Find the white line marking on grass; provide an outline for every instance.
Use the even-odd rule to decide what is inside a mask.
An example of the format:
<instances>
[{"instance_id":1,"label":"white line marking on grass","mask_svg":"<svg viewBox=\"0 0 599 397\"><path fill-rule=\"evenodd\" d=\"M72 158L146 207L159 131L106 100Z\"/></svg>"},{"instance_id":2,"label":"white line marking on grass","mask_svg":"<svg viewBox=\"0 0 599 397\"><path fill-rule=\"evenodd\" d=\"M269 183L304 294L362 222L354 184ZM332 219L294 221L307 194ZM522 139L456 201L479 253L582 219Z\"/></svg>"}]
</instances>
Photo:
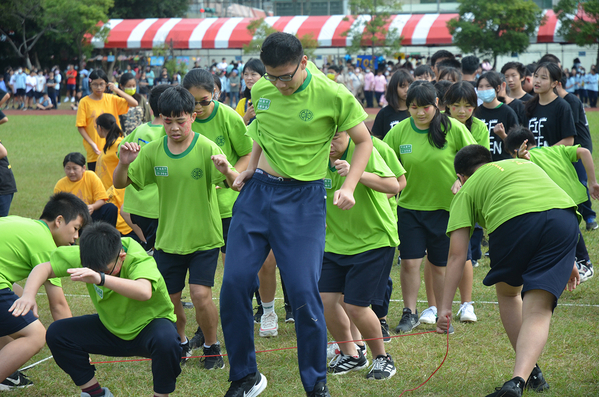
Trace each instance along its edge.
<instances>
[{"instance_id":1,"label":"white line marking on grass","mask_svg":"<svg viewBox=\"0 0 599 397\"><path fill-rule=\"evenodd\" d=\"M19 369L19 371L24 371L38 365L39 364L48 360L52 359L53 357L52 355L48 357L32 364L26 367Z\"/></svg>"}]
</instances>

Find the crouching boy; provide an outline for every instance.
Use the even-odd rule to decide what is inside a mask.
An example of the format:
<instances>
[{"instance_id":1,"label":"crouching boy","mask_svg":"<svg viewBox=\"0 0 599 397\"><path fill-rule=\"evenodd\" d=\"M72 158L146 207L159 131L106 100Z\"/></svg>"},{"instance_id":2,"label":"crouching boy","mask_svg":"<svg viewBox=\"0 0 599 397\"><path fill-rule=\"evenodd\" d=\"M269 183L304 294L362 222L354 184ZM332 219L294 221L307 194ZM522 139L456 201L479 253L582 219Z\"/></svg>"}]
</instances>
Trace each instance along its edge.
<instances>
[{"instance_id":1,"label":"crouching boy","mask_svg":"<svg viewBox=\"0 0 599 397\"><path fill-rule=\"evenodd\" d=\"M46 340L56 362L82 390L82 396L114 396L107 388L101 388L94 375L95 369L90 363L88 353L122 357L137 356L152 358L152 368L155 396L166 396L175 390L176 379L180 372L181 347L175 324L174 308L167 291L166 286L153 258L134 240L120 237L120 233L112 226L102 222L98 222L87 227L81 235L79 246L63 247L52 254L50 261L36 266L29 276L22 298L16 301L11 309L15 316L25 315L29 310L36 310L35 296L39 288L48 278L70 276L72 280L86 283L90 297L98 313L55 321L48 329Z\"/></svg>"}]
</instances>

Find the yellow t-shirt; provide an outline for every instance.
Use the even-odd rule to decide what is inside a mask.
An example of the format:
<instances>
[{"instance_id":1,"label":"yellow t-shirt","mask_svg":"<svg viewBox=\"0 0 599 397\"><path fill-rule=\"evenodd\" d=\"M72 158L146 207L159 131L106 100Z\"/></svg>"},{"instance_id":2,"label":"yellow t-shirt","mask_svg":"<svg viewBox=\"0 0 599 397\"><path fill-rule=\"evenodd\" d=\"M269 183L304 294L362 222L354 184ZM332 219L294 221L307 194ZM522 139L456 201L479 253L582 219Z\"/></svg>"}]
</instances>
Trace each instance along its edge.
<instances>
[{"instance_id":1,"label":"yellow t-shirt","mask_svg":"<svg viewBox=\"0 0 599 397\"><path fill-rule=\"evenodd\" d=\"M126 100L115 95L109 94L104 94L100 100L95 100L87 96L81 99L77 112L76 127L84 127L87 133L96 144L98 149L102 151L105 144L105 139L99 137L95 127L95 121L98 116L104 113L111 113L115 118L120 128L120 123L118 115L126 114L129 108L128 104ZM82 140L87 153L87 162L96 162L98 156L87 142L88 141Z\"/></svg>"},{"instance_id":2,"label":"yellow t-shirt","mask_svg":"<svg viewBox=\"0 0 599 397\"><path fill-rule=\"evenodd\" d=\"M71 182L66 176L59 180L55 186L54 193L63 192L73 193L88 205L90 205L101 199L104 200L108 200L108 196L100 178L92 171L85 171L82 179L76 182Z\"/></svg>"},{"instance_id":3,"label":"yellow t-shirt","mask_svg":"<svg viewBox=\"0 0 599 397\"><path fill-rule=\"evenodd\" d=\"M102 152L98 157L95 172L102 182L104 187L107 191L109 197L108 201L117 206L119 213L117 220L116 228L124 235L129 234L132 230L121 216L121 207L124 201L125 189L115 189L113 186L113 174L115 169L119 162L119 159L117 153L119 145L123 138L124 137L119 137L105 153L102 148Z\"/></svg>"},{"instance_id":4,"label":"yellow t-shirt","mask_svg":"<svg viewBox=\"0 0 599 397\"><path fill-rule=\"evenodd\" d=\"M245 115L246 111L245 105L247 100L246 98L241 98L238 103L236 109L235 109L239 115L243 117Z\"/></svg>"}]
</instances>

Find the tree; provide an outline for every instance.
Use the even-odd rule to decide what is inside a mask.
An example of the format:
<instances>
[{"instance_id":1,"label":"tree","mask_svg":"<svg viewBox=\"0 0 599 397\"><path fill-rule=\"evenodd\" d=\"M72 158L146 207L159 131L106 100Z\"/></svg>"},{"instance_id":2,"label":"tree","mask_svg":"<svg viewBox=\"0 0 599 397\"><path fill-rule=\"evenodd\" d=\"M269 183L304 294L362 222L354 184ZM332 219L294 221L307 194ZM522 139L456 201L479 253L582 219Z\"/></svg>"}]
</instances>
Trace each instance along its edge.
<instances>
[{"instance_id":1,"label":"tree","mask_svg":"<svg viewBox=\"0 0 599 397\"><path fill-rule=\"evenodd\" d=\"M580 46L591 45L599 46L599 0L590 0L583 2L576 0L560 0L557 4L554 10L560 21L561 25L559 32L567 41L575 43ZM599 66L599 50L595 64Z\"/></svg>"},{"instance_id":2,"label":"tree","mask_svg":"<svg viewBox=\"0 0 599 397\"><path fill-rule=\"evenodd\" d=\"M346 48L346 51L351 54L360 52L370 48L374 60L375 54L375 48L378 47L386 54L390 54L398 52L401 46L401 40L403 39L395 28L387 29L392 17L390 11L397 11L401 9L401 2L394 0L350 0L350 5L354 18L359 23L354 23L350 29L342 33L342 36L351 37L351 45ZM368 47L362 44L363 41L369 42Z\"/></svg>"},{"instance_id":3,"label":"tree","mask_svg":"<svg viewBox=\"0 0 599 397\"><path fill-rule=\"evenodd\" d=\"M482 1L477 0L459 0L459 18L450 20L447 24L449 31L453 36L454 44L466 53L471 53L488 55L493 57L495 68L498 55L510 54L514 52L522 52L526 50L530 43L529 37L535 33L535 29L544 23L542 11L533 1L523 0Z\"/></svg>"},{"instance_id":4,"label":"tree","mask_svg":"<svg viewBox=\"0 0 599 397\"><path fill-rule=\"evenodd\" d=\"M248 44L243 46L243 50L245 54L252 54L259 53L265 39L271 34L277 32L277 30L265 22L264 18L256 19L250 22L247 27L248 31L252 34L253 38ZM314 37L312 33L308 33L298 38L302 44L304 50L304 54L311 58L313 57L315 50L318 46L318 41Z\"/></svg>"},{"instance_id":5,"label":"tree","mask_svg":"<svg viewBox=\"0 0 599 397\"><path fill-rule=\"evenodd\" d=\"M109 10L108 14L110 18L136 19L155 18L162 18L183 17L189 8L189 0L171 0L167 1L159 0L114 0L114 6Z\"/></svg>"}]
</instances>

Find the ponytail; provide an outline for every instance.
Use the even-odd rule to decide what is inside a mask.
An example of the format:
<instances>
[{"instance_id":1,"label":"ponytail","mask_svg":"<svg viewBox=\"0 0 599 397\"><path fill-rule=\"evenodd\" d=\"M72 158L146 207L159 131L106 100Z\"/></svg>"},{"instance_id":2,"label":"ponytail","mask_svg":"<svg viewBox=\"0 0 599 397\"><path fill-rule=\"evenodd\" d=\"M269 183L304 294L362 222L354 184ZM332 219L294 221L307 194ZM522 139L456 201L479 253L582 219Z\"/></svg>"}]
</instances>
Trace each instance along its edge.
<instances>
[{"instance_id":1,"label":"ponytail","mask_svg":"<svg viewBox=\"0 0 599 397\"><path fill-rule=\"evenodd\" d=\"M452 124L449 118L445 113L441 113L438 107L435 106L436 110L435 115L431 121L429 128L428 140L431 145L441 149L446 145L446 136L447 132L452 128Z\"/></svg>"},{"instance_id":2,"label":"ponytail","mask_svg":"<svg viewBox=\"0 0 599 397\"><path fill-rule=\"evenodd\" d=\"M123 136L122 131L113 115L109 113L104 113L97 117L96 120L97 125L107 130L106 142L103 150L105 154L109 148L113 145L118 138Z\"/></svg>"}]
</instances>

